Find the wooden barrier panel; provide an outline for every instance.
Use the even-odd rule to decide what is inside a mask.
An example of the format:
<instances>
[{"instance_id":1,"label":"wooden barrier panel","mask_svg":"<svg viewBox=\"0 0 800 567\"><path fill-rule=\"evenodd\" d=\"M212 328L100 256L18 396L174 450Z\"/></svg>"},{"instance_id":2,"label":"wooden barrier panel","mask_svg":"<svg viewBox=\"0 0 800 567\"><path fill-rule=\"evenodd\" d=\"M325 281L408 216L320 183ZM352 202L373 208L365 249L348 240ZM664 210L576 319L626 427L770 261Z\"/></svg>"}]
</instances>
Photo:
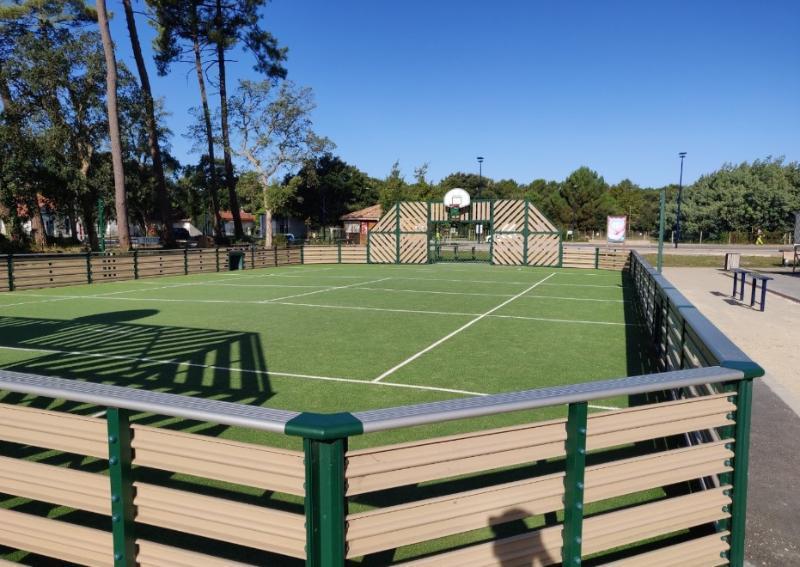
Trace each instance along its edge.
<instances>
[{"instance_id":1,"label":"wooden barrier panel","mask_svg":"<svg viewBox=\"0 0 800 567\"><path fill-rule=\"evenodd\" d=\"M554 420L524 425L424 440L415 442L347 452L347 495L355 495L411 484L560 457L565 454L564 443L566 439L565 420ZM589 419L588 449L596 450L703 429L722 427L734 424L728 414L736 409L726 394L708 396L592 414Z\"/></svg>"},{"instance_id":2,"label":"wooden barrier panel","mask_svg":"<svg viewBox=\"0 0 800 567\"><path fill-rule=\"evenodd\" d=\"M269 447L139 425L133 425L134 434L132 445L135 450L135 465L171 471L279 492L303 496L304 469L302 452Z\"/></svg>"},{"instance_id":3,"label":"wooden barrier panel","mask_svg":"<svg viewBox=\"0 0 800 567\"><path fill-rule=\"evenodd\" d=\"M110 567L114 565L112 537L110 532L90 528L10 510L0 509L0 544L15 549L21 549L42 555L84 565L102 567Z\"/></svg>"},{"instance_id":4,"label":"wooden barrier panel","mask_svg":"<svg viewBox=\"0 0 800 567\"><path fill-rule=\"evenodd\" d=\"M348 516L349 557L355 557L383 550L464 532L490 525L509 522L560 510L563 506L564 490L564 473L548 475L456 494ZM590 503L663 486L731 471L726 462L734 453L724 446L732 440L631 458L586 468L586 502Z\"/></svg>"},{"instance_id":5,"label":"wooden barrier panel","mask_svg":"<svg viewBox=\"0 0 800 567\"><path fill-rule=\"evenodd\" d=\"M305 515L141 482L134 482L135 522L173 530L302 559L305 555ZM303 496L305 471L303 453L133 424L133 466L156 468ZM0 492L51 504L107 515L113 509L109 476L40 462L0 457ZM108 430L104 419L0 403L0 440L108 459ZM0 510L0 545L88 565L114 564L110 533L14 511ZM178 561L197 559L201 564L222 565L227 563L185 550L145 542L144 554L150 564L165 565L151 554L161 551ZM70 538L80 538L80 543L70 542Z\"/></svg>"},{"instance_id":6,"label":"wooden barrier panel","mask_svg":"<svg viewBox=\"0 0 800 567\"><path fill-rule=\"evenodd\" d=\"M597 553L730 517L723 509L732 501L723 493L730 487L724 486L717 489L697 493L592 516L584 520L583 542L584 554ZM562 562L561 551L561 526L555 526L466 548L402 564L409 567L475 567L501 564L507 566L553 565ZM692 556L710 557L711 549L726 551L729 545L721 539L727 534L723 532L714 535L693 540ZM727 564L727 560L720 558L718 550L717 555L712 563L685 563L692 565L714 565ZM626 565L652 565L637 556ZM685 565L680 563L661 563L668 565ZM681 545L689 546L690 541Z\"/></svg>"},{"instance_id":7,"label":"wooden barrier panel","mask_svg":"<svg viewBox=\"0 0 800 567\"><path fill-rule=\"evenodd\" d=\"M138 482L134 484L136 491L134 502L137 522L170 529L298 558L305 558L305 532L303 515L275 510L215 497L201 495Z\"/></svg>"}]
</instances>

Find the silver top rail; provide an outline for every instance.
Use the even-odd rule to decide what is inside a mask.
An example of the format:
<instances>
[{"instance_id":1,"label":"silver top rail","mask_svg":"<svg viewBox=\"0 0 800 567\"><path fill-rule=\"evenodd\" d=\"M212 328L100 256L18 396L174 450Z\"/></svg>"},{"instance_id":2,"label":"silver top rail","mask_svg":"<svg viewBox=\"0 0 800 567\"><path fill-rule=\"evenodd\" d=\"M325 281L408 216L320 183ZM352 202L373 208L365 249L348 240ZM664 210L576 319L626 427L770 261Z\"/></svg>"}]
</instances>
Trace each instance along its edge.
<instances>
[{"instance_id":1,"label":"silver top rail","mask_svg":"<svg viewBox=\"0 0 800 567\"><path fill-rule=\"evenodd\" d=\"M301 412L296 412L222 401L96 383L0 370L0 389L14 392L120 408L137 411L250 428L277 433L283 433L285 424Z\"/></svg>"},{"instance_id":2,"label":"silver top rail","mask_svg":"<svg viewBox=\"0 0 800 567\"><path fill-rule=\"evenodd\" d=\"M481 416L603 399L625 395L631 395L708 384L740 380L745 377L742 371L715 366L651 374L593 382L468 398L464 398L409 406L356 412L352 415L362 422L365 433Z\"/></svg>"}]
</instances>

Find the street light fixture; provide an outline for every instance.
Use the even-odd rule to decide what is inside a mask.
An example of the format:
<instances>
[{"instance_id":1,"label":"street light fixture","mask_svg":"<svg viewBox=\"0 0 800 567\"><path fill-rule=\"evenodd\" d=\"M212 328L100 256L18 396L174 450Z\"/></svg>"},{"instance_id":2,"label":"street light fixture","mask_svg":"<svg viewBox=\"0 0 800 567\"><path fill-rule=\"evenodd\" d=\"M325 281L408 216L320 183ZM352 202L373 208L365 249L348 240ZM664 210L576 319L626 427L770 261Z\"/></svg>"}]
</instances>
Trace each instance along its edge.
<instances>
[{"instance_id":1,"label":"street light fixture","mask_svg":"<svg viewBox=\"0 0 800 567\"><path fill-rule=\"evenodd\" d=\"M477 198L480 198L481 194L482 182L482 164L484 160L484 157L478 155L477 160L479 164L479 184L477 194Z\"/></svg>"},{"instance_id":2,"label":"street light fixture","mask_svg":"<svg viewBox=\"0 0 800 567\"><path fill-rule=\"evenodd\" d=\"M676 221L674 235L674 247L677 248L681 237L680 226L681 211L682 191L682 180L684 159L688 152L679 152L680 162L680 167L679 190L677 198L677 206Z\"/></svg>"}]
</instances>

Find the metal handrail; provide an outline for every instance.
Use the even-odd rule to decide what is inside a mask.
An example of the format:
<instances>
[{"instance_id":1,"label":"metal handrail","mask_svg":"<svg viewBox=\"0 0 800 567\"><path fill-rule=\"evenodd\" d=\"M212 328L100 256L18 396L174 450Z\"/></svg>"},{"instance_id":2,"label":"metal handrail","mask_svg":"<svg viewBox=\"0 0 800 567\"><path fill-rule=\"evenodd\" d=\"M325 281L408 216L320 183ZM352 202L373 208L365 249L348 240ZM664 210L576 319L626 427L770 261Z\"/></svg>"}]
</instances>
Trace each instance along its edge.
<instances>
[{"instance_id":1,"label":"metal handrail","mask_svg":"<svg viewBox=\"0 0 800 567\"><path fill-rule=\"evenodd\" d=\"M283 433L286 422L298 416L300 412L289 411L216 400L83 381L0 370L0 389L20 393L117 408L216 423L278 433Z\"/></svg>"}]
</instances>

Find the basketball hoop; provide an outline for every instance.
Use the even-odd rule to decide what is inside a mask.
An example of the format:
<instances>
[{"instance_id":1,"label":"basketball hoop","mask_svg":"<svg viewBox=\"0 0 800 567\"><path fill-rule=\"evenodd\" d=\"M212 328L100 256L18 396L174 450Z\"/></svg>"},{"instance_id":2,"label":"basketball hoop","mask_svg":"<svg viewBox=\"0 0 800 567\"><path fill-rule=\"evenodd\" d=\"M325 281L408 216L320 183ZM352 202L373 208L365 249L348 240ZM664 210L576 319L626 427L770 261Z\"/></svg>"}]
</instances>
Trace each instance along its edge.
<instances>
[{"instance_id":1,"label":"basketball hoop","mask_svg":"<svg viewBox=\"0 0 800 567\"><path fill-rule=\"evenodd\" d=\"M448 212L448 218L451 220L458 219L461 214L462 209L469 207L470 203L470 196L464 189L458 188L454 188L447 192L443 200L444 205Z\"/></svg>"}]
</instances>

